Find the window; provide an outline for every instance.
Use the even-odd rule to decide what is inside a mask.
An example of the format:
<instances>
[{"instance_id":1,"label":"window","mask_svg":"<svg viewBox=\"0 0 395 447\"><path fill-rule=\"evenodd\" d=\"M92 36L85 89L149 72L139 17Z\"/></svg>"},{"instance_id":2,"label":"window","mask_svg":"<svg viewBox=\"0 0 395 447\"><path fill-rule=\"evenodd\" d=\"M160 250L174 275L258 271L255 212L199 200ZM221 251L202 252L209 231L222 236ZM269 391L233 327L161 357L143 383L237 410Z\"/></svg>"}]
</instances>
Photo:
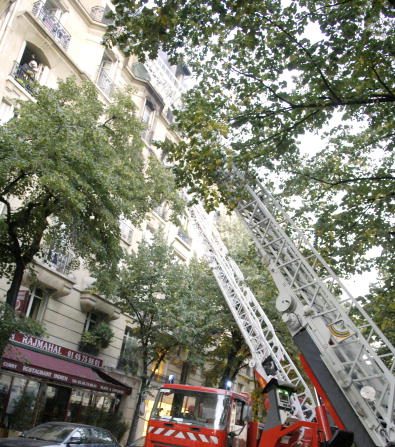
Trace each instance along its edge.
<instances>
[{"instance_id":1,"label":"window","mask_svg":"<svg viewBox=\"0 0 395 447\"><path fill-rule=\"evenodd\" d=\"M124 333L120 355L117 367L127 373L136 374L138 370L139 366L138 356L137 353L139 349L139 343L137 339L133 335L132 328L127 326Z\"/></svg>"},{"instance_id":2,"label":"window","mask_svg":"<svg viewBox=\"0 0 395 447\"><path fill-rule=\"evenodd\" d=\"M235 425L239 425L240 426L244 424L243 420L244 408L245 403L239 400L237 400L234 402L235 414Z\"/></svg>"},{"instance_id":3,"label":"window","mask_svg":"<svg viewBox=\"0 0 395 447\"><path fill-rule=\"evenodd\" d=\"M54 17L60 20L62 16L65 12L61 7L60 3L55 0L47 0L44 5L44 7L47 13Z\"/></svg>"},{"instance_id":4,"label":"window","mask_svg":"<svg viewBox=\"0 0 395 447\"><path fill-rule=\"evenodd\" d=\"M120 396L113 393L109 394L109 393L104 394L99 392L75 388L71 392L69 407L69 416L68 420L71 422L82 422L89 418L89 414L93 411L91 410L95 408L109 414L118 412L120 402Z\"/></svg>"},{"instance_id":5,"label":"window","mask_svg":"<svg viewBox=\"0 0 395 447\"><path fill-rule=\"evenodd\" d=\"M114 82L113 82L115 67L116 67L115 60L111 57L109 53L105 52L102 59L99 69L97 83L98 87L108 96L111 96L114 88Z\"/></svg>"},{"instance_id":6,"label":"window","mask_svg":"<svg viewBox=\"0 0 395 447\"><path fill-rule=\"evenodd\" d=\"M0 104L0 125L4 124L10 120L13 116L14 112L14 109L12 105L3 99L1 103ZM1 207L2 203L0 206L0 210L2 208Z\"/></svg>"},{"instance_id":7,"label":"window","mask_svg":"<svg viewBox=\"0 0 395 447\"><path fill-rule=\"evenodd\" d=\"M5 411L7 407L8 401L8 397L12 382L13 377L7 374L1 373L0 374L0 420L3 421L5 417Z\"/></svg>"},{"instance_id":8,"label":"window","mask_svg":"<svg viewBox=\"0 0 395 447\"><path fill-rule=\"evenodd\" d=\"M42 50L30 42L25 42L23 52L20 58L16 61L11 74L16 81L26 90L31 94L34 94L36 90L36 83L43 84L46 82L49 72L48 62Z\"/></svg>"},{"instance_id":9,"label":"window","mask_svg":"<svg viewBox=\"0 0 395 447\"><path fill-rule=\"evenodd\" d=\"M155 113L155 109L151 101L147 100L146 100L143 111L142 120L143 123L150 127L152 126L152 124L154 117Z\"/></svg>"},{"instance_id":10,"label":"window","mask_svg":"<svg viewBox=\"0 0 395 447\"><path fill-rule=\"evenodd\" d=\"M93 331L100 321L100 319L98 314L93 312L89 312L87 315L84 327L84 332L89 331Z\"/></svg>"},{"instance_id":11,"label":"window","mask_svg":"<svg viewBox=\"0 0 395 447\"><path fill-rule=\"evenodd\" d=\"M143 111L142 116L142 122L146 125L146 129L142 132L142 137L146 142L151 143L153 136L153 130L152 130L154 122L155 114L155 108L153 104L150 100L146 100Z\"/></svg>"},{"instance_id":12,"label":"window","mask_svg":"<svg viewBox=\"0 0 395 447\"><path fill-rule=\"evenodd\" d=\"M127 221L123 219L121 219L120 223L120 227L121 237L123 240L129 244L133 243L132 242L133 232L133 228L131 224Z\"/></svg>"},{"instance_id":13,"label":"window","mask_svg":"<svg viewBox=\"0 0 395 447\"><path fill-rule=\"evenodd\" d=\"M134 340L132 333L132 329L131 328L127 326L125 329L120 355L121 359L123 355L124 354L128 344Z\"/></svg>"},{"instance_id":14,"label":"window","mask_svg":"<svg viewBox=\"0 0 395 447\"><path fill-rule=\"evenodd\" d=\"M72 433L71 438L74 438L79 440L78 444L79 443L83 444L86 443L90 443L90 439L91 435L90 430L89 428L79 427Z\"/></svg>"},{"instance_id":15,"label":"window","mask_svg":"<svg viewBox=\"0 0 395 447\"><path fill-rule=\"evenodd\" d=\"M5 204L1 202L0 203L0 217L4 216L6 215L6 211L7 209Z\"/></svg>"},{"instance_id":16,"label":"window","mask_svg":"<svg viewBox=\"0 0 395 447\"><path fill-rule=\"evenodd\" d=\"M55 246L51 246L45 253L44 262L50 266L50 267L59 272L65 274L69 272L69 267L72 261L73 257L71 253L61 253L61 249L60 249Z\"/></svg>"},{"instance_id":17,"label":"window","mask_svg":"<svg viewBox=\"0 0 395 447\"><path fill-rule=\"evenodd\" d=\"M223 394L207 393L199 392L188 390L179 390L162 388L158 394L150 418L168 421L172 420L190 423L208 428L220 429L224 428L227 418L229 407L229 398Z\"/></svg>"},{"instance_id":18,"label":"window","mask_svg":"<svg viewBox=\"0 0 395 447\"><path fill-rule=\"evenodd\" d=\"M41 321L43 317L44 312L47 298L44 289L38 287L34 287L30 292L28 299L28 303L26 312L26 316L32 319L37 321Z\"/></svg>"}]
</instances>

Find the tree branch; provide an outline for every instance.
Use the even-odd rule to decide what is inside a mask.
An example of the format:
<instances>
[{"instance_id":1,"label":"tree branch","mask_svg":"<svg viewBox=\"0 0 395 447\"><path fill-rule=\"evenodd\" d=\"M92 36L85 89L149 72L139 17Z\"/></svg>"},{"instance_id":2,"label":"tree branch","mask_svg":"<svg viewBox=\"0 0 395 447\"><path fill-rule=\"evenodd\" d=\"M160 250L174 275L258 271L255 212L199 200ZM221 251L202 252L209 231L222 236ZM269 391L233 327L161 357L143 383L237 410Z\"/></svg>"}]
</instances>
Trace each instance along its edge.
<instances>
[{"instance_id":1,"label":"tree branch","mask_svg":"<svg viewBox=\"0 0 395 447\"><path fill-rule=\"evenodd\" d=\"M253 144L263 144L269 141L278 137L281 137L283 134L295 129L298 126L311 117L315 115L320 111L316 110L305 116L292 125L274 134L269 137L262 140L260 140L256 143ZM252 143L247 144L247 143L240 146L245 148L246 147L251 146Z\"/></svg>"},{"instance_id":2,"label":"tree branch","mask_svg":"<svg viewBox=\"0 0 395 447\"><path fill-rule=\"evenodd\" d=\"M271 87L265 84L261 79L254 75L250 73L243 72L239 70L234 67L230 68L237 73L244 76L251 78L259 82L262 87L268 90L277 98L282 101L286 103L293 108L294 104L293 103L280 95Z\"/></svg>"},{"instance_id":3,"label":"tree branch","mask_svg":"<svg viewBox=\"0 0 395 447\"><path fill-rule=\"evenodd\" d=\"M21 173L3 189L4 190L0 192L0 196L6 195L10 193L13 187L22 179L26 177L27 177L28 174L23 171L21 171Z\"/></svg>"},{"instance_id":4,"label":"tree branch","mask_svg":"<svg viewBox=\"0 0 395 447\"><path fill-rule=\"evenodd\" d=\"M374 176L364 177L345 179L333 182L328 181L299 171L290 171L291 173L305 177L310 179L327 185L331 187L337 186L342 184L346 184L364 181L376 181L391 180L395 180L395 177L390 175L382 176Z\"/></svg>"},{"instance_id":5,"label":"tree branch","mask_svg":"<svg viewBox=\"0 0 395 447\"><path fill-rule=\"evenodd\" d=\"M332 96L337 101L341 101L340 97L337 94L332 87L328 79L327 79L309 51L291 34L282 26L276 22L273 21L267 16L264 17L261 15L262 20L265 20L272 24L279 29L292 41L293 41L300 50L305 53L312 63L317 70L325 86Z\"/></svg>"},{"instance_id":6,"label":"tree branch","mask_svg":"<svg viewBox=\"0 0 395 447\"><path fill-rule=\"evenodd\" d=\"M395 96L394 94L387 85L381 78L374 66L372 66L372 69L375 74L377 79L379 82L389 94L391 96L395 98Z\"/></svg>"}]
</instances>

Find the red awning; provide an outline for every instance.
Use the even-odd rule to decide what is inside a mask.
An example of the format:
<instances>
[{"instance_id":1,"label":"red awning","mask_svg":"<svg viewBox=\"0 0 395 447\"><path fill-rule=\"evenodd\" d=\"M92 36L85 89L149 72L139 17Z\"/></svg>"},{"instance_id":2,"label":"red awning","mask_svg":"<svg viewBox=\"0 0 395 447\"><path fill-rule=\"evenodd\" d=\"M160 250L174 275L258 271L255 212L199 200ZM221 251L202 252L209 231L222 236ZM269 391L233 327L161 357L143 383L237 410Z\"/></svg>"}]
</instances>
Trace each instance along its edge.
<instances>
[{"instance_id":1,"label":"red awning","mask_svg":"<svg viewBox=\"0 0 395 447\"><path fill-rule=\"evenodd\" d=\"M20 373L38 377L53 382L62 382L60 383L106 392L130 394L131 390L129 387L125 386L106 375L104 371L100 371L100 375L93 369L89 367L42 353L9 344L4 351L1 363L2 368ZM108 377L108 381L103 379L103 377Z\"/></svg>"}]
</instances>

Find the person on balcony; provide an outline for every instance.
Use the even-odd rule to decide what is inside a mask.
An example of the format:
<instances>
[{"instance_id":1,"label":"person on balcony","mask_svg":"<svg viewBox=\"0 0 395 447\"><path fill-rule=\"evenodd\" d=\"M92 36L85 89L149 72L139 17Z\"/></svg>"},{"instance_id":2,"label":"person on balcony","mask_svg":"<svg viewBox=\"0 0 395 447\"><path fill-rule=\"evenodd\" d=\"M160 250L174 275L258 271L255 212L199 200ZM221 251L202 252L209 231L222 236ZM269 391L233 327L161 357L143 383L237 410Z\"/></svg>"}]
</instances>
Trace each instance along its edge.
<instances>
[{"instance_id":1,"label":"person on balcony","mask_svg":"<svg viewBox=\"0 0 395 447\"><path fill-rule=\"evenodd\" d=\"M22 72L24 77L26 81L35 81L38 73L38 64L36 60L35 54L31 54L31 59L28 63L24 63L22 66Z\"/></svg>"}]
</instances>

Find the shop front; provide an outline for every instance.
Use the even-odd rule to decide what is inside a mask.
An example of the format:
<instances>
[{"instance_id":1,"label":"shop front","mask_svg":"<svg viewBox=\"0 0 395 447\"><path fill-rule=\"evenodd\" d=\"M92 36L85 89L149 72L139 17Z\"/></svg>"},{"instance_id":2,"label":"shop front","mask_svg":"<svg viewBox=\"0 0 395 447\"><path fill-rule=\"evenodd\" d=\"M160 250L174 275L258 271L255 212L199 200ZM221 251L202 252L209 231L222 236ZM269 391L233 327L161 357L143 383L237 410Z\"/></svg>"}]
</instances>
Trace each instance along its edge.
<instances>
[{"instance_id":1,"label":"shop front","mask_svg":"<svg viewBox=\"0 0 395 447\"><path fill-rule=\"evenodd\" d=\"M122 398L131 393L131 389L108 375L102 368L102 362L99 358L76 351L71 350L38 338L15 333L6 348L1 359L0 382L0 426L6 428L20 431L43 422L52 421L71 421L85 423L93 423L98 420L104 420L113 427L120 418L117 414Z\"/></svg>"}]
</instances>

